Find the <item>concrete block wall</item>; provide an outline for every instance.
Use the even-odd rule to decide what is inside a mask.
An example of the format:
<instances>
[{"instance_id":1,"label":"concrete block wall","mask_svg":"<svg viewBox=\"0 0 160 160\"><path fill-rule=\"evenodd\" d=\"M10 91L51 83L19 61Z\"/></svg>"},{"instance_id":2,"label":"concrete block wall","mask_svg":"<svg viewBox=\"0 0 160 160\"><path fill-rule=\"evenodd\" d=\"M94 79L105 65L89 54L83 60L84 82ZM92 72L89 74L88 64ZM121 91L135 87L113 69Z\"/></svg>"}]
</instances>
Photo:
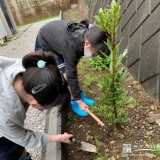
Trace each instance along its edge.
<instances>
[{"instance_id":1,"label":"concrete block wall","mask_svg":"<svg viewBox=\"0 0 160 160\"><path fill-rule=\"evenodd\" d=\"M134 77L135 79L139 81L149 95L154 98L159 102L160 100L160 19L159 21L160 13L160 0L121 0L121 12L123 16L119 24L118 38L124 37L121 46L120 51L123 52L127 47L128 51L126 56L123 60L123 64L128 68L130 72ZM91 20L93 24L94 20L94 16L98 13L99 8L106 8L108 4L110 4L111 0L79 0L83 3L88 7L88 16Z\"/></svg>"}]
</instances>

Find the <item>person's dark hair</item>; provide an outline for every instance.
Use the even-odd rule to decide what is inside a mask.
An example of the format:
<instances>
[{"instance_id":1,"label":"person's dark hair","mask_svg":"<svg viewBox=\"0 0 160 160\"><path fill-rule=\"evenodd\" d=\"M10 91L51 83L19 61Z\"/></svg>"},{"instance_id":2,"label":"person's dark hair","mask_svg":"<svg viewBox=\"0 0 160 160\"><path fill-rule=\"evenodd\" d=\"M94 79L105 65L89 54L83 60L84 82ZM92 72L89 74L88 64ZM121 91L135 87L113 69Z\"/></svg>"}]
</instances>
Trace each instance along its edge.
<instances>
[{"instance_id":1,"label":"person's dark hair","mask_svg":"<svg viewBox=\"0 0 160 160\"><path fill-rule=\"evenodd\" d=\"M105 32L101 29L97 27L93 26L95 27L92 27L88 30L85 32L84 36L84 40L88 40L90 42L91 46L91 51L94 57L95 56L98 54L100 54L100 50L106 54L107 55L111 54L110 53L109 49L108 48L104 43L105 41L106 43L107 37L107 36Z\"/></svg>"},{"instance_id":2,"label":"person's dark hair","mask_svg":"<svg viewBox=\"0 0 160 160\"><path fill-rule=\"evenodd\" d=\"M67 83L57 67L57 63L56 63L54 54L50 52L46 52L41 50L33 52L32 52L24 56L22 60L22 64L26 70L23 74L22 78L24 89L27 93L33 96L37 102L45 108L49 105L54 107L59 105L59 114L61 114L66 111L67 108L70 104L70 92L69 92ZM34 95L32 89L37 86L42 84L46 84L47 85L44 89L39 92L35 94ZM45 67L43 68L39 68L36 63L40 60L42 60L47 63L45 63Z\"/></svg>"},{"instance_id":3,"label":"person's dark hair","mask_svg":"<svg viewBox=\"0 0 160 160\"><path fill-rule=\"evenodd\" d=\"M89 19L86 19L79 22L83 24L86 25L87 29L88 28L90 23Z\"/></svg>"}]
</instances>

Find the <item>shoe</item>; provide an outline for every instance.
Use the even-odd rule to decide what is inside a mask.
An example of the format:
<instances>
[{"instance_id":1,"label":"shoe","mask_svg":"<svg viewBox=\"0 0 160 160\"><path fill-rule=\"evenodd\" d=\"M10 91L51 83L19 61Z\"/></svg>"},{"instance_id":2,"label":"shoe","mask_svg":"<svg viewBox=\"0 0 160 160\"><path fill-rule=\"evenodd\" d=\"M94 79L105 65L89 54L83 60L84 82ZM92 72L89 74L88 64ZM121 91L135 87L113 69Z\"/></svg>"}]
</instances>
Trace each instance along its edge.
<instances>
[{"instance_id":1,"label":"shoe","mask_svg":"<svg viewBox=\"0 0 160 160\"><path fill-rule=\"evenodd\" d=\"M85 117L88 116L88 113L80 109L79 105L78 104L75 100L71 100L71 107L74 112L79 116L81 117Z\"/></svg>"},{"instance_id":2,"label":"shoe","mask_svg":"<svg viewBox=\"0 0 160 160\"><path fill-rule=\"evenodd\" d=\"M85 92L81 91L80 96L83 102L89 106L90 106L94 105L95 101L91 99L85 97L84 93Z\"/></svg>"},{"instance_id":3,"label":"shoe","mask_svg":"<svg viewBox=\"0 0 160 160\"><path fill-rule=\"evenodd\" d=\"M32 160L30 155L27 151L27 157L22 159L23 160Z\"/></svg>"}]
</instances>

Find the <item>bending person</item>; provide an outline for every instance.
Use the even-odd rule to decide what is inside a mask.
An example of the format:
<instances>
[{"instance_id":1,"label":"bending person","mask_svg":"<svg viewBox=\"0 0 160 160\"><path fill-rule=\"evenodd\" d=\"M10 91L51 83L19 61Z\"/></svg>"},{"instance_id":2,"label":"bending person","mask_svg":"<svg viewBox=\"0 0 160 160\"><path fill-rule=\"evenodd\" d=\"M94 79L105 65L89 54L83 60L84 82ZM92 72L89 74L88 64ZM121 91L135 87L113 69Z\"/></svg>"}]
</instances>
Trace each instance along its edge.
<instances>
[{"instance_id":1,"label":"bending person","mask_svg":"<svg viewBox=\"0 0 160 160\"><path fill-rule=\"evenodd\" d=\"M67 84L63 76L60 72L57 66L54 55L48 52L37 51L37 52L30 53L23 58L22 60L14 58L0 57L0 83L1 81L0 90L0 160L12 160L10 159L19 160L31 160L29 153L26 152L25 147L32 148L36 148L41 146L46 145L50 142L58 142L70 143L70 137L74 136L66 133L57 135L49 135L44 133L34 132L23 128L25 117L26 119L26 111L29 105L39 110L43 110L48 109L57 105L59 109L59 114L63 114L66 110L66 109L70 104L70 95Z\"/></svg>"},{"instance_id":2,"label":"bending person","mask_svg":"<svg viewBox=\"0 0 160 160\"><path fill-rule=\"evenodd\" d=\"M63 73L67 80L70 89L71 95L71 104L72 110L80 116L84 117L88 115L89 114L85 111L87 107L92 105L94 104L94 100L89 99L85 97L83 92L80 89L78 81L77 72L77 65L79 61L82 56L86 56L89 60L93 58L100 53L100 50L109 55L109 50L107 46L103 42L107 40L107 36L106 33L102 30L89 24L89 20L84 20L80 22L82 23L77 23L69 21L61 20L55 20L57 21L52 21L43 26L40 30L37 37L35 46L35 50L41 49L41 48L45 51L50 51L54 54L58 56L57 57L58 66Z\"/></svg>"}]
</instances>

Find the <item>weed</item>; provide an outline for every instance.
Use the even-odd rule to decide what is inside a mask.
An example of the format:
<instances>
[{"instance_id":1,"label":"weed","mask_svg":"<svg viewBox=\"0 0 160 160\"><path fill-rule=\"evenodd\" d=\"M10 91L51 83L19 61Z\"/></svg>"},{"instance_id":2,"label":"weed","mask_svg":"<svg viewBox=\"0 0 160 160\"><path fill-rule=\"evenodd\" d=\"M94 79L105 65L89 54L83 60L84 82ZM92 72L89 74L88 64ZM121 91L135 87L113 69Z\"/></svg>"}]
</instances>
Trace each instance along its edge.
<instances>
[{"instance_id":1,"label":"weed","mask_svg":"<svg viewBox=\"0 0 160 160\"><path fill-rule=\"evenodd\" d=\"M4 43L0 45L3 46L1 47L9 45L6 43Z\"/></svg>"},{"instance_id":2,"label":"weed","mask_svg":"<svg viewBox=\"0 0 160 160\"><path fill-rule=\"evenodd\" d=\"M157 144L155 145L151 148L153 152L157 152L155 153L160 154L160 144Z\"/></svg>"},{"instance_id":3,"label":"weed","mask_svg":"<svg viewBox=\"0 0 160 160\"><path fill-rule=\"evenodd\" d=\"M108 58L102 58L102 57L98 55L99 56L97 56L90 62L92 66L95 70L99 70L99 71L103 70L107 67L108 67L110 62Z\"/></svg>"},{"instance_id":4,"label":"weed","mask_svg":"<svg viewBox=\"0 0 160 160\"><path fill-rule=\"evenodd\" d=\"M26 32L27 30L28 29L24 29L23 32Z\"/></svg>"},{"instance_id":5,"label":"weed","mask_svg":"<svg viewBox=\"0 0 160 160\"><path fill-rule=\"evenodd\" d=\"M72 118L72 114L71 113L67 113L67 127L69 127L71 123L72 122L70 122Z\"/></svg>"},{"instance_id":6,"label":"weed","mask_svg":"<svg viewBox=\"0 0 160 160\"><path fill-rule=\"evenodd\" d=\"M107 160L105 154L105 152L101 152L102 148L102 143L100 142L99 141L95 136L95 141L97 149L97 156L95 160Z\"/></svg>"}]
</instances>

